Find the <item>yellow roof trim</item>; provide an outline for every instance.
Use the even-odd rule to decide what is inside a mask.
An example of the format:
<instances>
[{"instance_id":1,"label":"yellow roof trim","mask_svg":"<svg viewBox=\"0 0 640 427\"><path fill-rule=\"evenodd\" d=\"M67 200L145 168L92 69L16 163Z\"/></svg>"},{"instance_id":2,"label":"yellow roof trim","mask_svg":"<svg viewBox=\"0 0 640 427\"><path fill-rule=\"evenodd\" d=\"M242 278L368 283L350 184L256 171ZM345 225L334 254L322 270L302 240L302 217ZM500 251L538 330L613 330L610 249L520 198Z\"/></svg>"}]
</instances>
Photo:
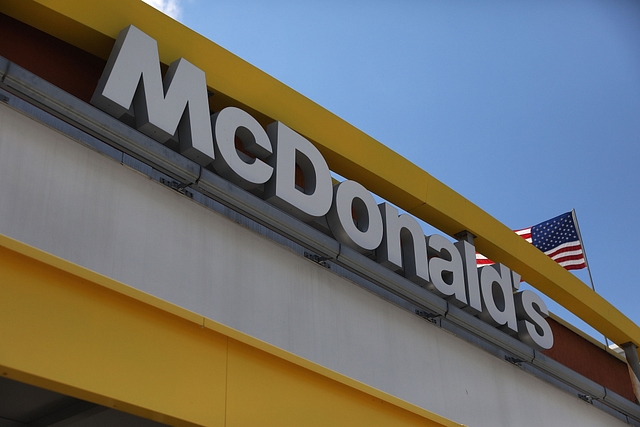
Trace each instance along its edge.
<instances>
[{"instance_id":1,"label":"yellow roof trim","mask_svg":"<svg viewBox=\"0 0 640 427\"><path fill-rule=\"evenodd\" d=\"M105 59L114 40L121 29L131 23L158 41L161 61L168 64L182 56L206 72L208 84L213 91L228 102L232 100L264 123L273 120L281 121L312 141L322 153L331 169L343 176L357 181L375 193L450 235L467 230L475 235L478 250L493 260L504 263L522 275L523 279L569 310L617 344L632 342L640 347L640 327L577 278L517 236L511 230L484 211L415 165L367 135L295 91L207 39L138 0L99 0L88 3L83 0L3 0L0 11Z\"/></svg>"}]
</instances>

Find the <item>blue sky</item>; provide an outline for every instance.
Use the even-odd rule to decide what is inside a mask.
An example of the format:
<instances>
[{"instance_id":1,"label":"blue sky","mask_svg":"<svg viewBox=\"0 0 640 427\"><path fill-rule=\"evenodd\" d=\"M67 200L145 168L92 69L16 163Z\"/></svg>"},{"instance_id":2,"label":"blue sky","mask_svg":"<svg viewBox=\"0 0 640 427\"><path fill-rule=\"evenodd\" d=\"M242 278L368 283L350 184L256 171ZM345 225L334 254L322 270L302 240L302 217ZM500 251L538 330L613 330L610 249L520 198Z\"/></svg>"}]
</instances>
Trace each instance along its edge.
<instances>
[{"instance_id":1,"label":"blue sky","mask_svg":"<svg viewBox=\"0 0 640 427\"><path fill-rule=\"evenodd\" d=\"M575 208L597 292L640 325L640 282L635 272L640 256L634 236L640 212L640 2L604 0L522 2L506 1L473 2L400 0L390 1L267 1L155 0L156 4L179 21L305 95L412 161L513 229L528 227ZM550 309L573 323L579 323L552 303ZM575 273L588 284L586 270Z\"/></svg>"}]
</instances>

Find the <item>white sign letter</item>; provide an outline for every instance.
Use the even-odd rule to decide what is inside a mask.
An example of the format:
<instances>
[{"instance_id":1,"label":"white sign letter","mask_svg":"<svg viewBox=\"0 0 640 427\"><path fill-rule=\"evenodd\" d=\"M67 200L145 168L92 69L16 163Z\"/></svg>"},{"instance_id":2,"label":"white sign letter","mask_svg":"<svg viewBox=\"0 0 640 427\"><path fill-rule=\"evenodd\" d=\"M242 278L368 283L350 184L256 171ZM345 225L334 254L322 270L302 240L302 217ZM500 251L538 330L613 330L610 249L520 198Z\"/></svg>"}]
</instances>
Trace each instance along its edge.
<instances>
[{"instance_id":1,"label":"white sign letter","mask_svg":"<svg viewBox=\"0 0 640 427\"><path fill-rule=\"evenodd\" d=\"M260 124L250 115L244 111L234 107L227 107L211 117L211 122L214 134L215 146L215 159L213 165L216 171L224 178L245 189L250 190L268 181L272 174L273 168L262 161L272 154L273 150L267 134ZM237 150L235 144L236 136L240 140L245 150L255 157L255 159Z\"/></svg>"},{"instance_id":2,"label":"white sign letter","mask_svg":"<svg viewBox=\"0 0 640 427\"><path fill-rule=\"evenodd\" d=\"M332 182L330 172L325 160L317 149L309 141L280 122L274 122L267 127L267 131L275 152L268 160L274 171L272 178L265 184L265 199L269 202L301 220L309 222L315 217L322 217L329 211L332 201ZM296 164L300 167L304 180L304 188L300 189L296 188L295 175Z\"/></svg>"},{"instance_id":3,"label":"white sign letter","mask_svg":"<svg viewBox=\"0 0 640 427\"><path fill-rule=\"evenodd\" d=\"M375 249L380 245L383 235L383 223L381 214L372 195L360 184L354 181L346 180L334 186L334 195L332 207L326 217L332 233L338 241L361 253L366 253ZM355 212L356 219L354 219L353 212Z\"/></svg>"},{"instance_id":4,"label":"white sign letter","mask_svg":"<svg viewBox=\"0 0 640 427\"><path fill-rule=\"evenodd\" d=\"M467 305L467 301L462 258L454 244L441 235L432 235L427 238L428 255L431 256L429 263L429 273L431 280L428 288L440 296L450 299L453 304L459 307L463 307Z\"/></svg>"},{"instance_id":5,"label":"white sign letter","mask_svg":"<svg viewBox=\"0 0 640 427\"><path fill-rule=\"evenodd\" d=\"M474 245L466 241L462 240L455 243L454 244L459 251L463 261L465 280L467 288L468 306L463 309L475 315L478 314L482 311L482 303L480 290L478 270L476 262L476 253Z\"/></svg>"},{"instance_id":6,"label":"white sign letter","mask_svg":"<svg viewBox=\"0 0 640 427\"><path fill-rule=\"evenodd\" d=\"M169 141L178 129L179 147L180 153L203 166L210 164L214 157L213 141L209 116L205 73L184 59L179 59L171 64L162 83L157 42L134 26L129 26L120 32L92 99L91 103L114 117L119 118L129 111L132 105L138 130L163 143Z\"/></svg>"},{"instance_id":7,"label":"white sign letter","mask_svg":"<svg viewBox=\"0 0 640 427\"><path fill-rule=\"evenodd\" d=\"M551 329L545 318L548 317L548 309L539 295L531 291L525 290L514 295L517 317L523 320L518 320L518 335L521 341L534 348L539 349L550 349L553 345L554 340Z\"/></svg>"},{"instance_id":8,"label":"white sign letter","mask_svg":"<svg viewBox=\"0 0 640 427\"><path fill-rule=\"evenodd\" d=\"M425 287L429 280L429 274L427 260L426 238L418 222L411 216L407 214L398 215L398 210L385 202L378 205L384 221L384 236L381 244L376 253L377 261L383 265L395 271L403 271L406 278Z\"/></svg>"},{"instance_id":9,"label":"white sign letter","mask_svg":"<svg viewBox=\"0 0 640 427\"><path fill-rule=\"evenodd\" d=\"M501 264L494 264L480 268L480 283L483 302L483 309L480 318L488 323L500 328L510 334L515 335L518 330L512 290L512 284L511 271L505 266Z\"/></svg>"}]
</instances>

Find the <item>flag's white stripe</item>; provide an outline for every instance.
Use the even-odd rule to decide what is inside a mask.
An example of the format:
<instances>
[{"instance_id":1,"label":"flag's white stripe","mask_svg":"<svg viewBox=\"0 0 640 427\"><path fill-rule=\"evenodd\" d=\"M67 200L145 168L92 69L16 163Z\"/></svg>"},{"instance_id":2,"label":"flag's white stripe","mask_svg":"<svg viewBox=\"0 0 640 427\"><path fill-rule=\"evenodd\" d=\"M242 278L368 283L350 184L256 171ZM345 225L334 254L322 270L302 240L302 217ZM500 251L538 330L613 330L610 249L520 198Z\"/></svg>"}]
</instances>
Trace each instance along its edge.
<instances>
[{"instance_id":1,"label":"flag's white stripe","mask_svg":"<svg viewBox=\"0 0 640 427\"><path fill-rule=\"evenodd\" d=\"M554 253L560 249L566 248L569 247L577 247L581 248L580 241L575 241L571 242L568 242L560 245L549 250L544 252L545 254L549 255Z\"/></svg>"},{"instance_id":2,"label":"flag's white stripe","mask_svg":"<svg viewBox=\"0 0 640 427\"><path fill-rule=\"evenodd\" d=\"M570 260L566 261L558 262L559 265L563 267L570 265L580 265L585 264L585 261L583 257L582 259L574 260Z\"/></svg>"},{"instance_id":3,"label":"flag's white stripe","mask_svg":"<svg viewBox=\"0 0 640 427\"><path fill-rule=\"evenodd\" d=\"M578 250L567 251L561 252L550 257L555 260L555 259L569 256L578 255L583 255L583 251L580 249L576 249Z\"/></svg>"}]
</instances>

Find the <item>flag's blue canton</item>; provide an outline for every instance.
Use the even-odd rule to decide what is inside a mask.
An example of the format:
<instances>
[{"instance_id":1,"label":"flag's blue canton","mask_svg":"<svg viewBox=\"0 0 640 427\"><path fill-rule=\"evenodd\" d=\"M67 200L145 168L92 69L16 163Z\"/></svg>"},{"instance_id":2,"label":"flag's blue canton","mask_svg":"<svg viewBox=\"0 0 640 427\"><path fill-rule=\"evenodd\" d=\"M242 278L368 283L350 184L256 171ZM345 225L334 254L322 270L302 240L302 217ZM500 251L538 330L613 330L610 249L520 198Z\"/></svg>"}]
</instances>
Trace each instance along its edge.
<instances>
[{"instance_id":1,"label":"flag's blue canton","mask_svg":"<svg viewBox=\"0 0 640 427\"><path fill-rule=\"evenodd\" d=\"M531 227L532 244L536 247L545 252L565 243L571 242L575 242L579 240L571 212L569 212L534 226Z\"/></svg>"}]
</instances>

